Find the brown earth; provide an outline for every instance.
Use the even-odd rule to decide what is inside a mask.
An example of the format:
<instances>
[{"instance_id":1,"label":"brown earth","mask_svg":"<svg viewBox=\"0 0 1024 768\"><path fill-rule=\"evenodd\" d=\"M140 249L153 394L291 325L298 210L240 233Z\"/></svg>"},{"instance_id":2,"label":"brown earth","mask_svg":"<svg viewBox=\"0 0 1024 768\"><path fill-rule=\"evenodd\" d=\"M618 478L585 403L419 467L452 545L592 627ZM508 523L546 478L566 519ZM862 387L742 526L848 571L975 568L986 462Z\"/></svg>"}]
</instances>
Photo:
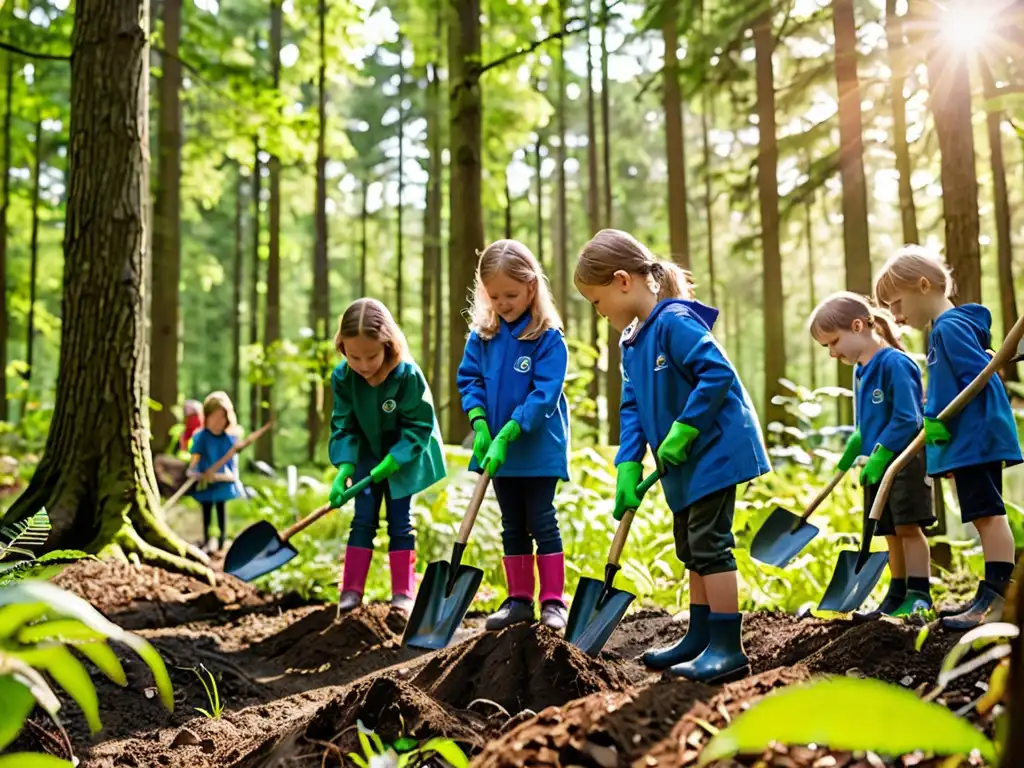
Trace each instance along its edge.
<instances>
[{"instance_id":1,"label":"brown earth","mask_svg":"<svg viewBox=\"0 0 1024 768\"><path fill-rule=\"evenodd\" d=\"M470 618L450 648L432 653L402 647L403 616L384 605L367 605L337 620L335 607L264 596L247 584L222 576L218 588L148 567L92 562L69 567L54 581L86 598L111 619L147 638L163 656L175 687L175 711L168 714L153 695L151 673L128 649L115 648L128 673L128 686L120 688L89 667L99 695L104 730L92 737L76 705L62 694L62 719L81 764L89 768L176 766L191 768L255 768L353 765L346 755L359 749L360 723L389 744L401 737L423 740L440 735L455 740L481 767L542 766L693 766L710 734L771 690L825 673L870 676L916 689L929 686L957 636L934 628L920 653L913 648L919 628L888 621L864 622L802 618L767 611L746 616L743 641L751 661L752 677L717 688L662 678L646 670L638 660L646 648L675 640L685 631L685 622L656 611L639 611L623 620L599 658L590 658L546 628L522 625L497 633L483 633L480 618ZM802 766L937 765L916 755L884 763L877 757L797 747L745 758L730 765ZM57 729L38 711L13 747L69 756ZM967 712L991 667L955 681L939 701ZM219 719L208 719L194 710L210 705L194 669L201 665L214 674L225 710Z\"/></svg>"}]
</instances>

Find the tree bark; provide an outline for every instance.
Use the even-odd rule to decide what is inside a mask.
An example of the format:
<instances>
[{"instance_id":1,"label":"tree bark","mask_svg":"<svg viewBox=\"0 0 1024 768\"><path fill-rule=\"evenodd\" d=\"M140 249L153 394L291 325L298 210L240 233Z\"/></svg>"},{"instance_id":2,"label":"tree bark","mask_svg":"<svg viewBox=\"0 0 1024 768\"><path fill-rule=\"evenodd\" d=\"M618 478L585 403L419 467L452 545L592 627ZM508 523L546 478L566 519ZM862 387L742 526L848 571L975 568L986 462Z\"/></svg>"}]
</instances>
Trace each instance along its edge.
<instances>
[{"instance_id":1,"label":"tree bark","mask_svg":"<svg viewBox=\"0 0 1024 768\"><path fill-rule=\"evenodd\" d=\"M504 210L504 238L511 239L513 235L512 199L508 181L508 169L507 164L503 174L504 192L506 203Z\"/></svg>"},{"instance_id":2,"label":"tree bark","mask_svg":"<svg viewBox=\"0 0 1024 768\"><path fill-rule=\"evenodd\" d=\"M592 0L583 0L586 4L586 26L584 32L586 53L587 101L587 159L588 181L587 211L589 231L588 237L592 237L600 228L600 194L599 169L597 153L597 134L593 76L592 46L590 42L590 32L592 28ZM600 393L600 383L599 368L595 366L594 375L588 385L588 395L595 403L593 422L596 435L600 435L600 418L597 403ZM596 350L600 349L598 320L596 312L591 312L591 322L590 327L592 347Z\"/></svg>"},{"instance_id":3,"label":"tree bark","mask_svg":"<svg viewBox=\"0 0 1024 768\"><path fill-rule=\"evenodd\" d=\"M706 227L708 274L707 282L709 289L711 306L716 306L716 288L714 246L714 198L712 194L711 172L713 159L710 145L708 128L709 116L713 122L713 115L709 114L713 108L712 95L705 89L703 97L701 120L704 168L704 188Z\"/></svg>"},{"instance_id":4,"label":"tree bark","mask_svg":"<svg viewBox=\"0 0 1024 768\"><path fill-rule=\"evenodd\" d=\"M404 66L400 64L398 92L398 109L399 117L397 122L398 144L398 170L397 193L398 197L396 209L397 228L396 259L397 263L395 315L398 324L402 325L403 309L403 280L404 262L403 239L404 234L403 219L404 181L404 131L405 119L404 94L405 74ZM403 37L399 36L399 57L401 61Z\"/></svg>"},{"instance_id":5,"label":"tree bark","mask_svg":"<svg viewBox=\"0 0 1024 768\"><path fill-rule=\"evenodd\" d=\"M537 140L534 146L535 154L535 165L537 180L537 208L536 212L537 220L537 251L536 256L543 269L544 261L544 235L543 192L542 165L541 143L544 140L538 131Z\"/></svg>"},{"instance_id":6,"label":"tree bark","mask_svg":"<svg viewBox=\"0 0 1024 768\"><path fill-rule=\"evenodd\" d=\"M691 268L689 241L686 179L685 141L681 90L679 85L677 7L676 2L669 2L664 7L664 20L662 31L665 50L664 65L662 69L666 143L666 157L668 173L668 212L670 243L673 259L687 270Z\"/></svg>"},{"instance_id":7,"label":"tree bark","mask_svg":"<svg viewBox=\"0 0 1024 768\"><path fill-rule=\"evenodd\" d=\"M993 193L997 239L997 259L1001 310L1004 335L1018 320L1013 271L1012 236L1012 223L1002 145L1001 128L1004 112L986 106L986 119L990 151L990 162L993 180ZM990 68L983 56L979 56L979 70L981 74L986 105L991 104L996 95L995 84ZM1005 381L1019 381L1016 363L1004 368Z\"/></svg>"},{"instance_id":8,"label":"tree bark","mask_svg":"<svg viewBox=\"0 0 1024 768\"><path fill-rule=\"evenodd\" d=\"M609 21L609 0L602 0L601 47L601 60L602 82L601 102L603 141L604 197L604 227L611 227L613 202L611 145L610 132L610 97L609 54L607 46L607 29ZM619 444L620 434L618 413L620 405L622 384L620 362L621 358L617 334L609 324L608 331L606 385L606 398L609 417L608 424L608 434L609 444L614 445Z\"/></svg>"},{"instance_id":9,"label":"tree bark","mask_svg":"<svg viewBox=\"0 0 1024 768\"><path fill-rule=\"evenodd\" d=\"M253 209L252 230L252 271L250 289L249 343L254 346L260 344L259 329L259 297L260 271L260 225L261 179L260 147L258 139L254 139L254 156L252 187ZM259 420L260 386L254 381L249 382L249 401L250 431L254 431L261 426Z\"/></svg>"},{"instance_id":10,"label":"tree bark","mask_svg":"<svg viewBox=\"0 0 1024 768\"><path fill-rule=\"evenodd\" d=\"M886 0L886 29L891 75L890 82L893 117L894 150L897 170L903 240L907 243L919 243L919 237L913 193L911 184L912 172L909 148L906 136L906 99L904 95L904 88L907 70L903 23L896 10L896 0Z\"/></svg>"},{"instance_id":11,"label":"tree bark","mask_svg":"<svg viewBox=\"0 0 1024 768\"><path fill-rule=\"evenodd\" d=\"M779 380L785 376L786 365L784 296L782 286L778 201L776 122L772 56L775 42L772 27L772 17L770 9L759 16L754 27L758 124L759 128L758 183L763 252L763 268L764 348L765 389L763 406L766 422L784 421L786 414L781 406L773 404L772 399L779 391Z\"/></svg>"},{"instance_id":12,"label":"tree bark","mask_svg":"<svg viewBox=\"0 0 1024 768\"><path fill-rule=\"evenodd\" d=\"M425 208L424 269L422 283L424 314L422 329L422 342L423 356L429 367L429 381L433 392L440 392L441 368L439 353L442 349L441 337L434 326L440 327L440 319L443 314L440 291L441 253L443 159L441 143L441 95L438 66L436 61L427 65L427 143L429 155L429 166ZM441 9L437 7L437 32L439 47L441 36ZM436 56L439 61L441 54L440 49Z\"/></svg>"},{"instance_id":13,"label":"tree bark","mask_svg":"<svg viewBox=\"0 0 1024 768\"><path fill-rule=\"evenodd\" d=\"M6 421L8 417L7 386L6 378L8 325L7 282L6 278L7 268L6 259L8 230L7 215L10 202L11 128L13 105L13 56L9 51L6 56L5 77L5 115L3 127L4 139L4 155L2 171L2 205L0 205L0 421Z\"/></svg>"},{"instance_id":14,"label":"tree bark","mask_svg":"<svg viewBox=\"0 0 1024 768\"><path fill-rule=\"evenodd\" d=\"M560 314L567 329L569 321L569 293L567 199L565 164L566 160L566 150L567 68L565 62L565 45L564 36L558 39L558 90L556 108L556 119L558 142L556 149L556 198L554 224L554 257L557 264L555 272L558 277L556 299ZM565 27L566 0L558 0L558 22L560 30Z\"/></svg>"},{"instance_id":15,"label":"tree bark","mask_svg":"<svg viewBox=\"0 0 1024 768\"><path fill-rule=\"evenodd\" d=\"M449 348L447 441L460 442L469 429L468 420L462 410L455 373L461 359L467 330L462 311L474 279L478 251L485 247L482 202L482 108L479 78L481 45L480 14L480 0L450 0L450 24L449 41L451 176L449 187L450 200L451 232L449 251Z\"/></svg>"},{"instance_id":16,"label":"tree bark","mask_svg":"<svg viewBox=\"0 0 1024 768\"><path fill-rule=\"evenodd\" d=\"M24 418L28 401L33 373L34 353L35 307L37 295L39 213L39 204L41 184L41 170L43 151L42 119L38 114L34 132L36 138L33 174L32 213L30 244L30 273L29 302L26 333L26 370L24 375L25 383L19 417Z\"/></svg>"},{"instance_id":17,"label":"tree bark","mask_svg":"<svg viewBox=\"0 0 1024 768\"><path fill-rule=\"evenodd\" d=\"M812 189L804 206L805 217L804 222L804 234L806 247L808 271L808 289L809 305L812 309L816 306L815 273L815 257L813 223L813 209L816 199L816 194ZM817 378L816 355L818 343L808 332L807 337L809 348L810 388L814 391L817 387ZM808 170L812 166L808 156L807 161Z\"/></svg>"},{"instance_id":18,"label":"tree bark","mask_svg":"<svg viewBox=\"0 0 1024 768\"><path fill-rule=\"evenodd\" d=\"M240 162L237 168L237 174L235 193L235 210L234 233L235 243L233 269L232 304L232 385L231 396L234 403L239 407L242 395L241 384L241 375L242 317L242 298L244 247L243 238L243 214L244 176Z\"/></svg>"},{"instance_id":19,"label":"tree bark","mask_svg":"<svg viewBox=\"0 0 1024 768\"><path fill-rule=\"evenodd\" d=\"M311 315L312 339L317 343L318 359L320 343L329 338L330 326L328 231L326 208L327 193L326 182L326 140L327 128L326 105L326 30L327 0L318 0L319 54L318 81L318 126L316 172L315 226L316 232L313 259L313 285ZM316 380L311 388L307 414L307 458L311 463L315 459L325 419L331 394L330 386L324 386L328 372L319 367Z\"/></svg>"},{"instance_id":20,"label":"tree bark","mask_svg":"<svg viewBox=\"0 0 1024 768\"><path fill-rule=\"evenodd\" d=\"M153 449L156 453L167 449L170 430L177 421L173 410L178 401L179 293L181 265L180 206L181 145L182 141L180 92L182 68L178 53L181 31L181 0L164 0L162 4L164 48L167 52L161 54L162 75L159 81L158 151L158 177L152 233L153 269L160 278L153 283L151 327L151 397L161 408L152 412Z\"/></svg>"},{"instance_id":21,"label":"tree bark","mask_svg":"<svg viewBox=\"0 0 1024 768\"><path fill-rule=\"evenodd\" d=\"M55 408L42 459L29 485L4 518L7 522L24 519L45 506L53 526L46 549L76 548L124 560L135 559L214 580L211 572L200 563L208 559L176 537L154 512L158 502L149 436L146 318L151 263L147 241L148 155L148 17L146 0L78 0L72 34L70 88L71 120L68 147L68 192L64 247L63 316Z\"/></svg>"},{"instance_id":22,"label":"tree bark","mask_svg":"<svg viewBox=\"0 0 1024 768\"><path fill-rule=\"evenodd\" d=\"M368 206L368 192L369 182L363 178L362 183L361 231L360 256L360 296L364 298L367 294L368 266L368 221L369 217Z\"/></svg>"},{"instance_id":23,"label":"tree bark","mask_svg":"<svg viewBox=\"0 0 1024 768\"><path fill-rule=\"evenodd\" d=\"M971 94L966 52L933 39L928 49L927 66L929 89L929 107L933 115L941 156L941 181L945 236L946 261L952 269L956 290L953 300L958 304L981 302L980 229L975 151L973 136ZM927 10L934 15L942 12L928 3Z\"/></svg>"},{"instance_id":24,"label":"tree bark","mask_svg":"<svg viewBox=\"0 0 1024 768\"><path fill-rule=\"evenodd\" d=\"M281 211L280 188L281 166L280 158L275 150L269 157L269 205L268 218L269 240L267 272L264 338L264 355L272 359L281 336L280 291L281 258L280 253L280 217ZM282 44L283 13L281 0L271 0L270 51L272 80L275 91L280 89L280 55ZM274 393L274 372L271 366L269 381L261 390L261 423L266 423L272 418ZM256 452L259 459L273 466L274 460L274 430L269 430L257 441Z\"/></svg>"}]
</instances>

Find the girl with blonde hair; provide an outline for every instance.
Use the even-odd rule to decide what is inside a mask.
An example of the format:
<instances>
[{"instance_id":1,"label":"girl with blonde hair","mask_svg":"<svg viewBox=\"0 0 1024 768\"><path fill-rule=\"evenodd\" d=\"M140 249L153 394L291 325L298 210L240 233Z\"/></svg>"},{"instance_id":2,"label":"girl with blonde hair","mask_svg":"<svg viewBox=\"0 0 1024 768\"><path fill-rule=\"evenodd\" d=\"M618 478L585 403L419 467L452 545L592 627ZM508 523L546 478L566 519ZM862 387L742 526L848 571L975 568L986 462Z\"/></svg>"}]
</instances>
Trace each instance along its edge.
<instances>
[{"instance_id":1,"label":"girl with blonde hair","mask_svg":"<svg viewBox=\"0 0 1024 768\"><path fill-rule=\"evenodd\" d=\"M862 454L869 457L859 476L864 490L864 515L869 514L887 465L910 444L922 426L922 371L904 350L885 314L860 295L845 291L832 294L813 310L808 324L812 337L829 350L832 357L855 367L854 395L856 428L847 443L838 466L846 472ZM875 534L885 536L889 551L890 587L880 606L865 617L876 618L884 614L901 618L932 607L929 582L930 550L924 529L936 521L932 508L931 480L927 477L924 456L919 454L897 475Z\"/></svg>"},{"instance_id":2,"label":"girl with blonde hair","mask_svg":"<svg viewBox=\"0 0 1024 768\"><path fill-rule=\"evenodd\" d=\"M556 630L564 628L567 614L564 596L565 570L563 548L553 500L559 479L568 481L569 426L568 405L563 389L568 363L568 351L560 319L540 265L527 246L515 240L501 240L488 245L479 259L471 313L471 329L457 376L462 408L468 415L475 434L470 470L489 472L502 515L503 564L508 586L508 597L485 624L491 630L534 620L535 570L538 576L542 623Z\"/></svg>"},{"instance_id":3,"label":"girl with blonde hair","mask_svg":"<svg viewBox=\"0 0 1024 768\"><path fill-rule=\"evenodd\" d=\"M991 617L998 621L1015 563L1014 541L1002 497L1002 467L1021 463L1022 456L1012 409L1003 383L998 376L991 377L982 391L945 424L936 417L986 366L990 359L986 350L991 344L991 312L984 306L973 303L955 306L950 299L954 286L949 270L941 260L918 245L903 246L888 260L875 280L875 300L890 310L897 322L928 332L927 359L928 379L924 411L925 450L928 475L935 477L953 475L963 523L973 523L979 533L985 561L985 574L971 603L941 613L943 627L955 630L969 630Z\"/></svg>"},{"instance_id":4,"label":"girl with blonde hair","mask_svg":"<svg viewBox=\"0 0 1024 768\"><path fill-rule=\"evenodd\" d=\"M241 435L232 401L225 391L215 391L207 396L202 404L203 426L193 434L190 448L191 458L187 475L200 478L195 488L190 495L202 506L204 533L204 550L209 553L219 551L225 544L227 536L226 527L226 503L240 495L237 455L233 456L215 475L210 472L212 466L229 452ZM214 508L217 513L219 540L212 537L210 532Z\"/></svg>"}]
</instances>

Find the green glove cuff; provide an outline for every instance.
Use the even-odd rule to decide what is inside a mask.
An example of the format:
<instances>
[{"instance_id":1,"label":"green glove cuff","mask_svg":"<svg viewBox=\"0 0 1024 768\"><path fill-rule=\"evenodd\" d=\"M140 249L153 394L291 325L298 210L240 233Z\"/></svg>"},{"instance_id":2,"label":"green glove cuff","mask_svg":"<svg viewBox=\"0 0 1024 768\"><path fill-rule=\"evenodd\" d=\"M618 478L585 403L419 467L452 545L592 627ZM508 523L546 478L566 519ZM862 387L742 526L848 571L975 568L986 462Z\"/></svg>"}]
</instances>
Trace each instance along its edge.
<instances>
[{"instance_id":1,"label":"green glove cuff","mask_svg":"<svg viewBox=\"0 0 1024 768\"><path fill-rule=\"evenodd\" d=\"M860 454L862 446L862 438L859 429L856 429L847 442L842 455L838 464L838 468L843 471L849 470L853 465Z\"/></svg>"},{"instance_id":2,"label":"green glove cuff","mask_svg":"<svg viewBox=\"0 0 1024 768\"><path fill-rule=\"evenodd\" d=\"M474 407L469 411L467 415L473 428L477 429L476 421L483 419L485 426L486 424L486 413L484 409L480 407Z\"/></svg>"},{"instance_id":3,"label":"green glove cuff","mask_svg":"<svg viewBox=\"0 0 1024 768\"><path fill-rule=\"evenodd\" d=\"M515 420L511 420L505 424L499 432L496 439L507 442L511 442L517 439L521 434L521 427Z\"/></svg>"},{"instance_id":4,"label":"green glove cuff","mask_svg":"<svg viewBox=\"0 0 1024 768\"><path fill-rule=\"evenodd\" d=\"M618 478L631 481L635 480L638 481L642 476L643 470L643 466L641 462L628 461L620 463L617 467Z\"/></svg>"},{"instance_id":5,"label":"green glove cuff","mask_svg":"<svg viewBox=\"0 0 1024 768\"><path fill-rule=\"evenodd\" d=\"M872 452L870 458L876 461L881 461L887 464L891 461L895 454L880 443L877 443Z\"/></svg>"},{"instance_id":6,"label":"green glove cuff","mask_svg":"<svg viewBox=\"0 0 1024 768\"><path fill-rule=\"evenodd\" d=\"M400 468L398 461L390 453L371 471L371 475L376 482L391 475Z\"/></svg>"},{"instance_id":7,"label":"green glove cuff","mask_svg":"<svg viewBox=\"0 0 1024 768\"><path fill-rule=\"evenodd\" d=\"M701 435L699 430L685 423L676 421L670 430L668 438L672 438L678 440L681 438L687 438L689 442L693 442Z\"/></svg>"}]
</instances>

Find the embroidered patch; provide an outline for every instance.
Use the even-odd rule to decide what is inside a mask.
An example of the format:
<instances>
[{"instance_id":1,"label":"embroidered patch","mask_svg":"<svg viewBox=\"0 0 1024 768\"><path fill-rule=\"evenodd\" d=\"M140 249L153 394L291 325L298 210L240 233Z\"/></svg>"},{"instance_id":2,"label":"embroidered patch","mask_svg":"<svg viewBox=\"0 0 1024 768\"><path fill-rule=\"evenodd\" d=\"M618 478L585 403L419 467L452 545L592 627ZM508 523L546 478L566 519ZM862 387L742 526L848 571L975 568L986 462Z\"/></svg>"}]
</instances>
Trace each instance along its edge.
<instances>
[{"instance_id":1,"label":"embroidered patch","mask_svg":"<svg viewBox=\"0 0 1024 768\"><path fill-rule=\"evenodd\" d=\"M663 353L657 355L655 363L654 371L659 371L665 369L667 366L667 361L666 357Z\"/></svg>"},{"instance_id":2,"label":"embroidered patch","mask_svg":"<svg viewBox=\"0 0 1024 768\"><path fill-rule=\"evenodd\" d=\"M884 394L882 390L877 388L872 391L871 399L873 404L880 404L884 402Z\"/></svg>"},{"instance_id":3,"label":"embroidered patch","mask_svg":"<svg viewBox=\"0 0 1024 768\"><path fill-rule=\"evenodd\" d=\"M382 405L382 410L386 413L390 414L395 410L397 405L395 399L389 399L384 401Z\"/></svg>"},{"instance_id":4,"label":"embroidered patch","mask_svg":"<svg viewBox=\"0 0 1024 768\"><path fill-rule=\"evenodd\" d=\"M516 361L514 365L515 370L521 373L526 373L530 371L532 364L531 358L527 356L521 356Z\"/></svg>"}]
</instances>

